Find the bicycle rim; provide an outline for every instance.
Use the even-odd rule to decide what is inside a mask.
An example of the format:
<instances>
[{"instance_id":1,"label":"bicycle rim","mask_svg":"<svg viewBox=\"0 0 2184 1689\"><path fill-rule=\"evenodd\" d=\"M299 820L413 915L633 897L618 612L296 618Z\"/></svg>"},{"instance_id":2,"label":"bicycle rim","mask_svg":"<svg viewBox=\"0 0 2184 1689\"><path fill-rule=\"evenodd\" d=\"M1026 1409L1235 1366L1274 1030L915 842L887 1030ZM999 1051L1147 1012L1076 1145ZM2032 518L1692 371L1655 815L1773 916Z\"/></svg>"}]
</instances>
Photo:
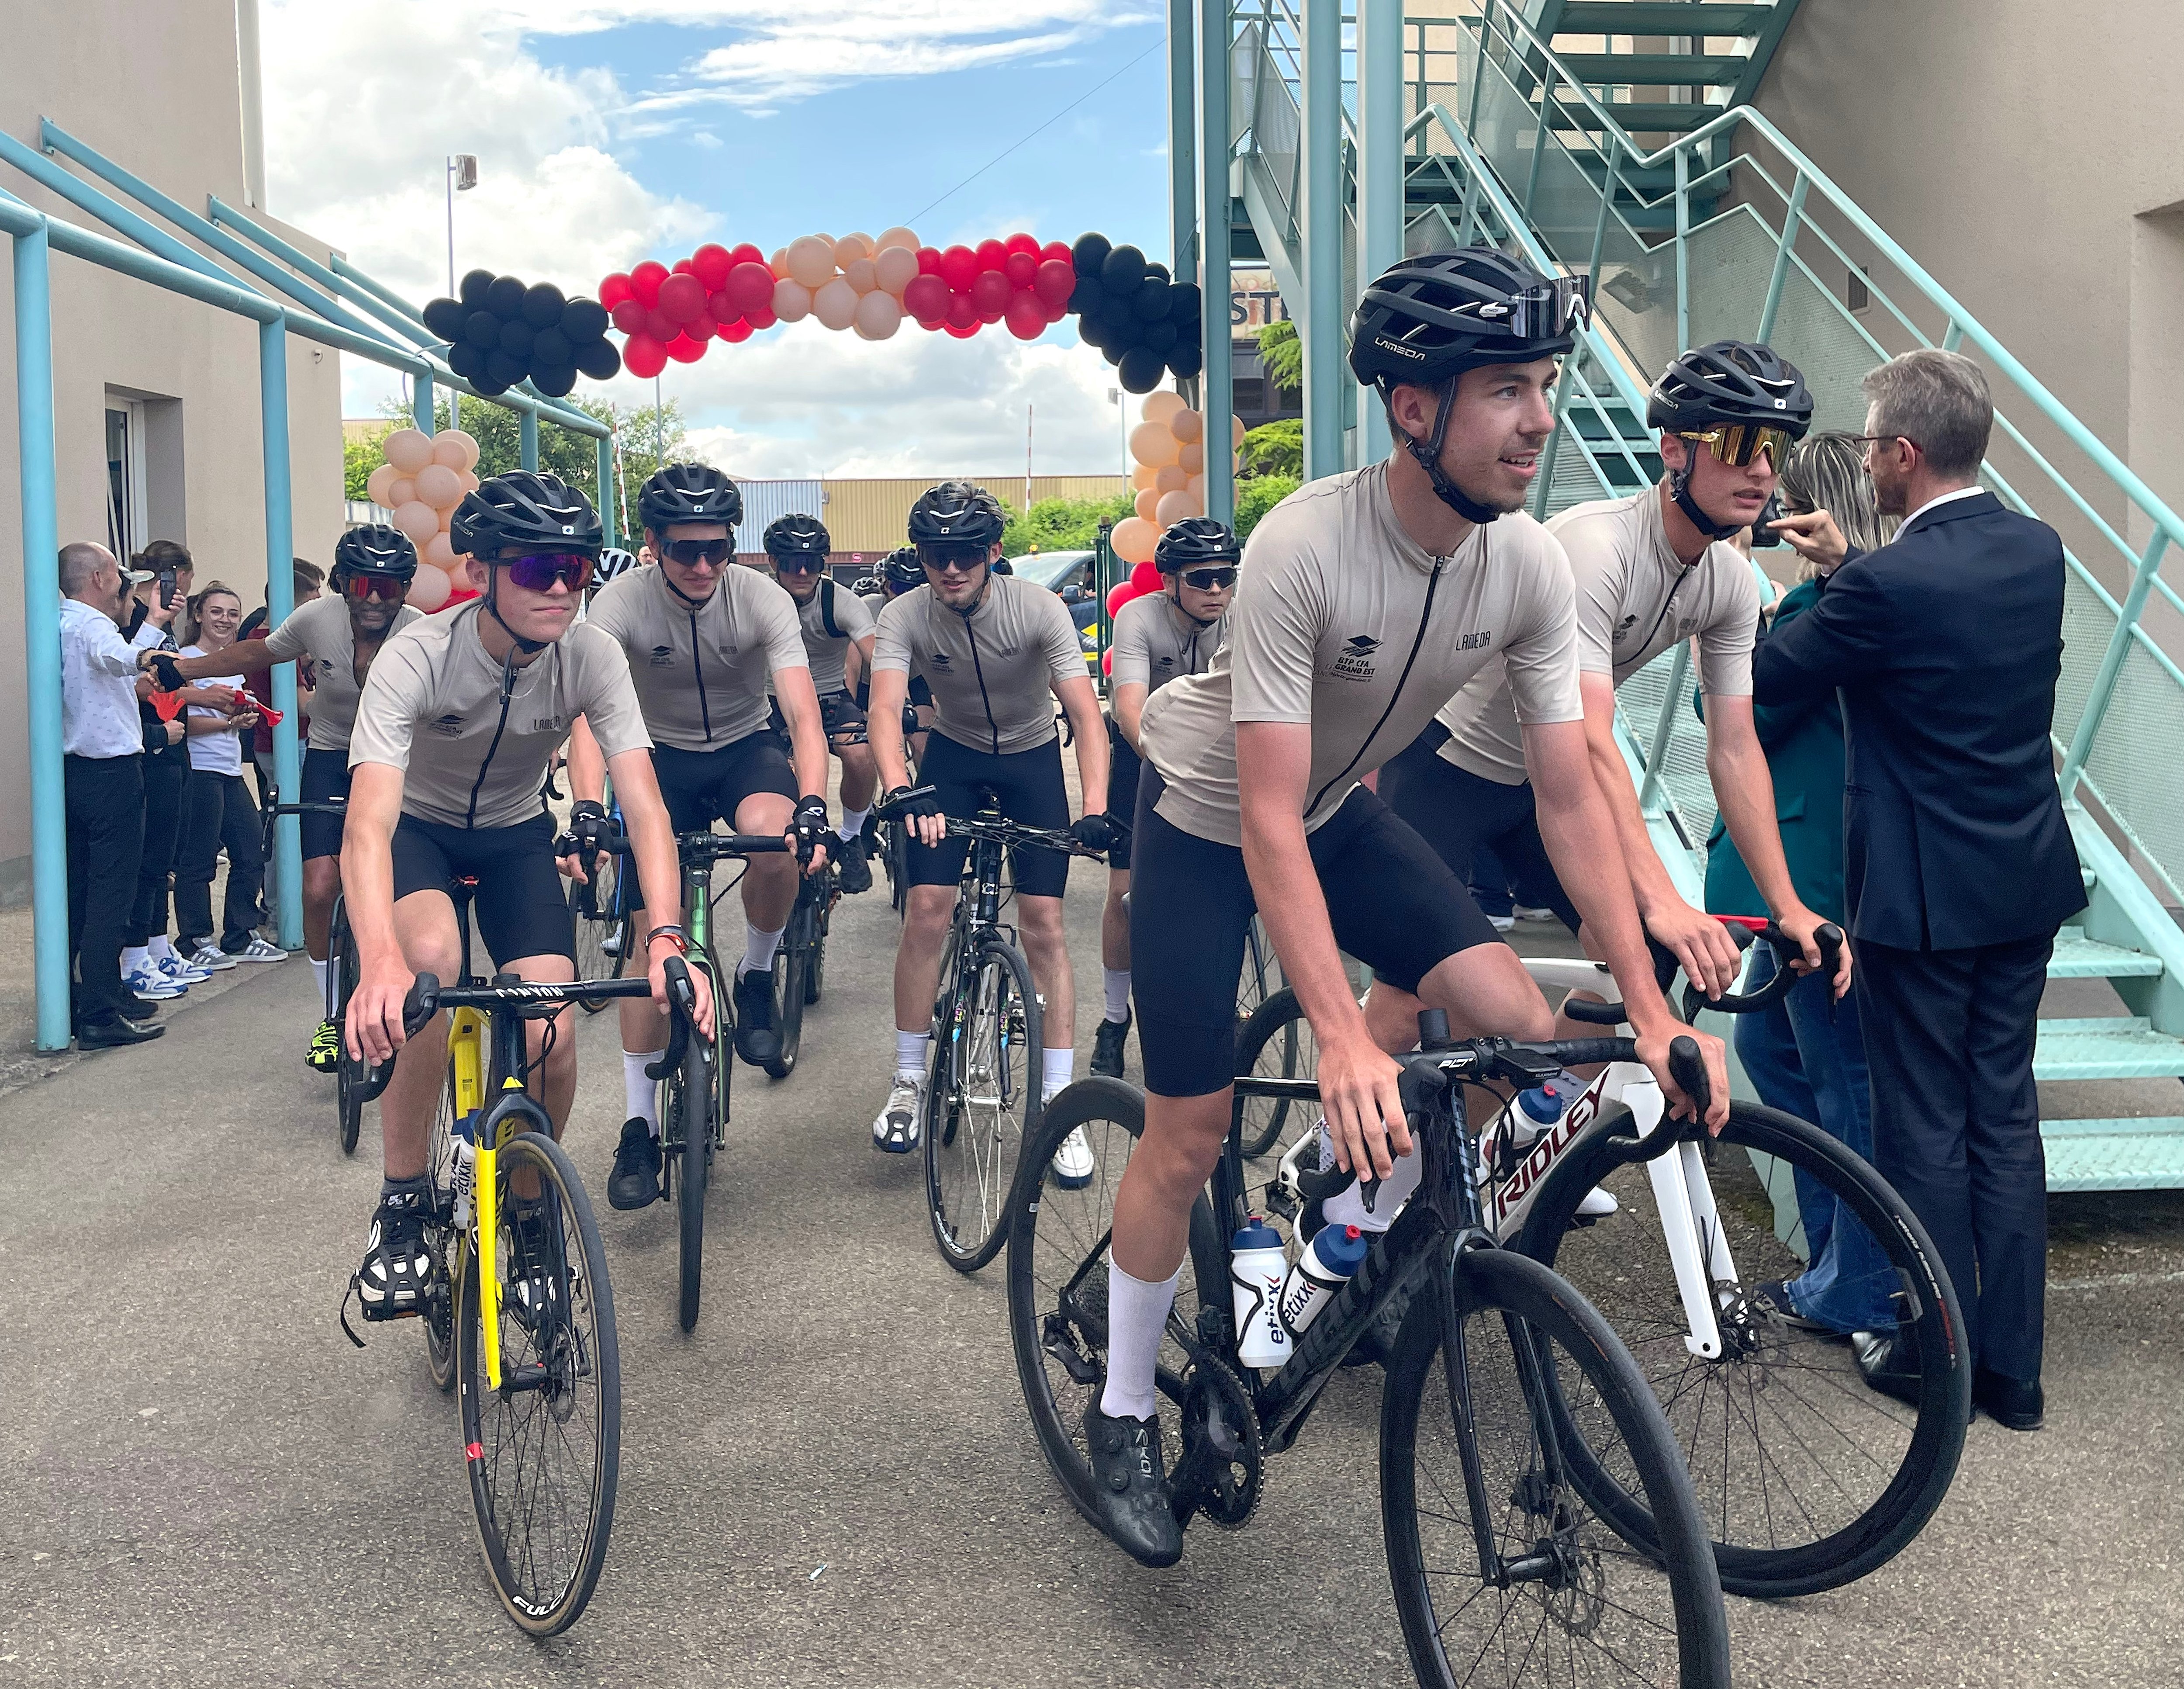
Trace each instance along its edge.
<instances>
[{"instance_id":1,"label":"bicycle rim","mask_svg":"<svg viewBox=\"0 0 2184 1689\"><path fill-rule=\"evenodd\" d=\"M1721 1589L1689 1483L1661 1409L1606 1323L1550 1272L1509 1251L1477 1250L1459 1257L1453 1298L1469 1413L1468 1439L1452 1405L1438 1285L1415 1296L1383 1386L1380 1464L1384 1532L1394 1595L1413 1671L1421 1686L1647 1685L1680 1689L1727 1689L1730 1651ZM1587 1435L1624 1463L1662 1520L1666 1546L1656 1555L1635 1550L1594 1509L1568 1470L1563 1433L1546 1402L1547 1380ZM1480 1522L1500 1558L1524 1575L1498 1582L1483 1576L1477 1538ZM1465 1471L1467 1442L1478 1460L1481 1513L1475 1517Z\"/></svg>"},{"instance_id":2,"label":"bicycle rim","mask_svg":"<svg viewBox=\"0 0 2184 1689\"><path fill-rule=\"evenodd\" d=\"M1307 1079L1317 1079L1317 1045L1312 1031L1292 990L1284 988L1269 995L1238 1030L1235 1070L1240 1076ZM1242 1152L1248 1160L1285 1151L1301 1134L1315 1127L1318 1116L1318 1107L1284 1099L1245 1096L1239 1100Z\"/></svg>"},{"instance_id":3,"label":"bicycle rim","mask_svg":"<svg viewBox=\"0 0 2184 1689\"><path fill-rule=\"evenodd\" d=\"M1944 1497L1961 1454L1969 1410L1970 1364L1956 1341L1962 1320L1932 1246L1908 1208L1864 1162L1819 1129L1775 1111L1732 1102L1728 1125L1706 1152L1708 1183L1736 1276L1716 1287L1725 1352L1719 1360L1692 1355L1650 1180L1643 1167L1612 1168L1603 1148L1550 1179L1526 1225L1523 1249L1561 1272L1596 1302L1624 1341L1666 1411L1691 1470L1727 1590L1770 1599L1837 1587L1884 1564L1919 1532ZM1919 1357L1922 1395L1916 1408L1880 1395L1864 1385L1849 1345L1834 1334L1803 1330L1753 1307L1747 1298L1763 1283L1799 1279L1814 1249L1799 1204L1773 1200L1809 1182L1852 1213L1835 1259L1865 1261L1864 1269L1840 1279L1833 1296L1854 1301L1860 1284L1871 1286L1875 1329L1894 1334ZM1574 1202L1596 1179L1618 1198L1618 1213L1587 1228L1574 1223ZM1635 1501L1627 1502L1635 1530L1649 1528ZM1693 1240L1703 1252L1714 1234L1703 1229ZM1747 1151L1769 1158L1766 1176Z\"/></svg>"},{"instance_id":4,"label":"bicycle rim","mask_svg":"<svg viewBox=\"0 0 2184 1689\"><path fill-rule=\"evenodd\" d=\"M595 1589L609 1541L618 1482L620 1375L614 1314L603 1246L576 1171L556 1144L527 1132L513 1137L499 1153L496 1233L464 1280L459 1375L463 1431L476 1530L490 1575L506 1611L519 1626L536 1636L558 1634L578 1619ZM504 1295L499 1313L504 1389L489 1391L484 1377L478 1319L478 1272L498 1272L505 1288L535 1270L558 1297L547 1313L531 1314L514 1295ZM522 1240L511 1190L535 1179L544 1207L532 1245Z\"/></svg>"},{"instance_id":5,"label":"bicycle rim","mask_svg":"<svg viewBox=\"0 0 2184 1689\"><path fill-rule=\"evenodd\" d=\"M979 945L967 991L961 995L961 1017L950 1028L944 1051L936 1040L934 1070L946 1088L937 1098L928 1086L930 1119L924 1140L929 1213L934 1237L944 1259L961 1272L977 1271L997 1254L1006 1238L1002 1223L1027 1135L1036 1123L1035 1097L1041 1065L1041 1020L1028 964L1014 946L995 939ZM1011 1024L1020 1013L1023 1030L1018 1034Z\"/></svg>"},{"instance_id":6,"label":"bicycle rim","mask_svg":"<svg viewBox=\"0 0 2184 1689\"><path fill-rule=\"evenodd\" d=\"M677 1092L682 1134L677 1196L679 1232L678 1284L678 1319L686 1333L695 1327L700 1302L705 1204L710 1179L711 1126L709 1106L713 1093L712 1058L705 1045L693 1035Z\"/></svg>"},{"instance_id":7,"label":"bicycle rim","mask_svg":"<svg viewBox=\"0 0 2184 1689\"><path fill-rule=\"evenodd\" d=\"M446 1178L454 1115L455 1086L454 1062L448 1061L429 1140L426 1165L432 1181L435 1219L427 1229L427 1243L435 1257L440 1291L421 1316L430 1374L436 1386L444 1393L453 1386L456 1373L455 1308L457 1271L465 1235L456 1230L453 1223L454 1190Z\"/></svg>"},{"instance_id":8,"label":"bicycle rim","mask_svg":"<svg viewBox=\"0 0 2184 1689\"><path fill-rule=\"evenodd\" d=\"M810 905L800 898L775 956L772 978L774 1027L779 1046L779 1055L765 1067L772 1079L783 1079L793 1072L800 1050L800 1031L805 998L805 972L809 961L808 943L811 917Z\"/></svg>"}]
</instances>

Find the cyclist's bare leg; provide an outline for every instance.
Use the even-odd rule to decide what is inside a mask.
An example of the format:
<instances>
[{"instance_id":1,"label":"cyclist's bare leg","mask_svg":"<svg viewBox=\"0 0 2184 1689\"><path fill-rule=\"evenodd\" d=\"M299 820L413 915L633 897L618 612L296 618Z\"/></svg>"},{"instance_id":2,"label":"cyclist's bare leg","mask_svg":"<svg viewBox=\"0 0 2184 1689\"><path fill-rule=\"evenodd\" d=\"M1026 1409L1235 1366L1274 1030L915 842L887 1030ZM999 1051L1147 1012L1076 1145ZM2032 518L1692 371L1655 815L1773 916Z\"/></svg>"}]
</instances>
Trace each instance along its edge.
<instances>
[{"instance_id":1,"label":"cyclist's bare leg","mask_svg":"<svg viewBox=\"0 0 2184 1689\"><path fill-rule=\"evenodd\" d=\"M1034 986L1044 999L1042 1042L1047 1050L1068 1050L1074 1047L1074 989L1063 923L1063 906L1061 898L1021 895L1017 898L1017 923L1022 945L1031 968Z\"/></svg>"},{"instance_id":2,"label":"cyclist's bare leg","mask_svg":"<svg viewBox=\"0 0 2184 1689\"><path fill-rule=\"evenodd\" d=\"M923 1033L929 1030L938 985L940 956L950 924L956 893L950 885L911 885L905 893L904 924L893 977L896 1028L906 1032Z\"/></svg>"},{"instance_id":3,"label":"cyclist's bare leg","mask_svg":"<svg viewBox=\"0 0 2184 1689\"><path fill-rule=\"evenodd\" d=\"M618 1012L623 1051L628 1054L655 1054L664 1051L669 1041L670 1027L667 1012L647 998L624 998L619 1003ZM631 916L633 952L623 973L633 973L644 948L644 935L662 923L655 919L647 910L638 909ZM678 911L673 922L688 926L688 911Z\"/></svg>"},{"instance_id":4,"label":"cyclist's bare leg","mask_svg":"<svg viewBox=\"0 0 2184 1689\"><path fill-rule=\"evenodd\" d=\"M840 807L845 811L857 811L871 807L878 787L877 761L867 743L836 744L834 750L843 766L840 779Z\"/></svg>"},{"instance_id":5,"label":"cyclist's bare leg","mask_svg":"<svg viewBox=\"0 0 2184 1689\"><path fill-rule=\"evenodd\" d=\"M1479 945L1444 959L1429 974L1416 995L1376 978L1364 1002L1365 1018L1378 1047L1394 1056L1414 1048L1418 1040L1418 1015L1423 1007L1440 1007L1448 1017L1453 1037L1495 1035L1531 1040L1571 1034L1558 1034L1543 997L1514 950L1502 944Z\"/></svg>"},{"instance_id":6,"label":"cyclist's bare leg","mask_svg":"<svg viewBox=\"0 0 2184 1689\"><path fill-rule=\"evenodd\" d=\"M1117 972L1127 972L1130 965L1128 911L1124 900L1130 889L1130 869L1110 867L1106 897L1101 917L1101 958L1103 968Z\"/></svg>"},{"instance_id":7,"label":"cyclist's bare leg","mask_svg":"<svg viewBox=\"0 0 2184 1689\"><path fill-rule=\"evenodd\" d=\"M799 867L794 855L770 854L749 857L741 888L747 923L759 932L778 933L785 928L797 894ZM794 801L777 793L760 793L746 797L738 807L733 822L737 832L778 837L788 831L794 816Z\"/></svg>"},{"instance_id":8,"label":"cyclist's bare leg","mask_svg":"<svg viewBox=\"0 0 2184 1689\"><path fill-rule=\"evenodd\" d=\"M1218 1162L1231 1123L1233 1090L1225 1087L1217 1092L1184 1099L1147 1093L1144 1130L1118 1186L1113 1211L1112 1256L1115 1263L1131 1276L1156 1285L1175 1274L1186 1251L1190 1207Z\"/></svg>"},{"instance_id":9,"label":"cyclist's bare leg","mask_svg":"<svg viewBox=\"0 0 2184 1689\"><path fill-rule=\"evenodd\" d=\"M322 962L327 958L332 906L340 889L340 860L337 855L309 859L302 864L304 938L307 954L312 960Z\"/></svg>"},{"instance_id":10,"label":"cyclist's bare leg","mask_svg":"<svg viewBox=\"0 0 2184 1689\"><path fill-rule=\"evenodd\" d=\"M381 1102L385 1174L389 1179L414 1179L426 1172L427 1143L444 1076L448 1016L443 1012L404 1044ZM444 983L454 980L461 967L461 945L452 901L443 891L421 890L400 898L393 906L393 926L405 965L413 973L430 972Z\"/></svg>"}]
</instances>

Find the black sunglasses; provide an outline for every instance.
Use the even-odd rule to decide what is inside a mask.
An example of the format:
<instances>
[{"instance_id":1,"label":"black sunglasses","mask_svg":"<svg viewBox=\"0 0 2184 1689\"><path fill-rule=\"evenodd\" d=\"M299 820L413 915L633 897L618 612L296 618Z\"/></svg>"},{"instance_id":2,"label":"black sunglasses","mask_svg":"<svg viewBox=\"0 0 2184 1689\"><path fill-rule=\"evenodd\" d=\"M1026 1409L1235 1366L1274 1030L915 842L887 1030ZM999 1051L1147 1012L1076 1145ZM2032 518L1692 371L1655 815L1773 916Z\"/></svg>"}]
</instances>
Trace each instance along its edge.
<instances>
[{"instance_id":1,"label":"black sunglasses","mask_svg":"<svg viewBox=\"0 0 2184 1689\"><path fill-rule=\"evenodd\" d=\"M1179 572L1179 577L1183 583L1195 589L1204 591L1223 589L1233 586L1238 578L1239 570L1234 566L1204 567Z\"/></svg>"},{"instance_id":2,"label":"black sunglasses","mask_svg":"<svg viewBox=\"0 0 2184 1689\"><path fill-rule=\"evenodd\" d=\"M665 543L664 555L679 566L688 567L704 564L717 568L725 565L732 555L733 541L728 536L717 538L669 540Z\"/></svg>"},{"instance_id":3,"label":"black sunglasses","mask_svg":"<svg viewBox=\"0 0 2184 1689\"><path fill-rule=\"evenodd\" d=\"M811 554L794 554L774 559L777 573L796 573L816 572L823 570L827 560L825 557Z\"/></svg>"},{"instance_id":4,"label":"black sunglasses","mask_svg":"<svg viewBox=\"0 0 2184 1689\"><path fill-rule=\"evenodd\" d=\"M982 554L978 555L929 558L921 557L921 564L924 568L940 573L952 572L966 576L986 564L988 559Z\"/></svg>"}]
</instances>

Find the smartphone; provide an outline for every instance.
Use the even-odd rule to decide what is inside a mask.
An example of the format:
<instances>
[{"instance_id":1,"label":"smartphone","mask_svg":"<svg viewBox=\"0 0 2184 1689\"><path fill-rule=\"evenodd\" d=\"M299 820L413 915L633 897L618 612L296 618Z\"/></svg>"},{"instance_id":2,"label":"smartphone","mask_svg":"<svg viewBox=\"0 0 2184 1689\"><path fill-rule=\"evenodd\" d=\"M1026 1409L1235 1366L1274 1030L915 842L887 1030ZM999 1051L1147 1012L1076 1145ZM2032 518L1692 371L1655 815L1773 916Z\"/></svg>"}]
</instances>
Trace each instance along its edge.
<instances>
[{"instance_id":1,"label":"smartphone","mask_svg":"<svg viewBox=\"0 0 2184 1689\"><path fill-rule=\"evenodd\" d=\"M158 571L157 581L159 597L159 607L164 610L174 608L178 582L176 571L171 568L163 568Z\"/></svg>"},{"instance_id":2,"label":"smartphone","mask_svg":"<svg viewBox=\"0 0 2184 1689\"><path fill-rule=\"evenodd\" d=\"M1756 548L1782 546L1786 543L1771 525L1785 515L1778 494L1771 494L1755 520L1752 530L1752 545Z\"/></svg>"}]
</instances>

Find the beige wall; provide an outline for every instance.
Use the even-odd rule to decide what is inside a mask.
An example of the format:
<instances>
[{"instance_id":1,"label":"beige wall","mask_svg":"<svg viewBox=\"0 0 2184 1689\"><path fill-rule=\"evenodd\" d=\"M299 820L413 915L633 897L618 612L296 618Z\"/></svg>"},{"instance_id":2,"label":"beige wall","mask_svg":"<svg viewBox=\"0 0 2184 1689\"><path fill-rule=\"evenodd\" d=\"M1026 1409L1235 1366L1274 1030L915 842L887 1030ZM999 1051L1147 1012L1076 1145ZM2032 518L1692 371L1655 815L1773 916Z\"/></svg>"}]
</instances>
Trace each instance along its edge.
<instances>
[{"instance_id":1,"label":"beige wall","mask_svg":"<svg viewBox=\"0 0 2184 1689\"><path fill-rule=\"evenodd\" d=\"M838 551L883 555L903 543L909 510L916 499L944 477L823 480L825 496L823 519ZM1034 476L1031 485L1031 500L1110 499L1118 496L1128 488L1126 477L1116 476ZM1024 477L1019 474L960 477L990 488L1014 510L1024 504Z\"/></svg>"},{"instance_id":2,"label":"beige wall","mask_svg":"<svg viewBox=\"0 0 2184 1689\"><path fill-rule=\"evenodd\" d=\"M150 503L156 532L188 543L203 573L217 572L255 594L265 578L257 325L67 257L55 256L52 270L59 532L63 540L106 537L104 404L108 389L180 405L155 406ZM187 205L200 210L209 191L237 205L244 200L233 0L10 0L0 65L0 128L35 148L40 118L47 117ZM23 600L12 274L0 265L0 790L28 791L22 674ZM338 356L292 337L287 348L295 551L324 564L343 526ZM28 897L29 805L0 805L0 903ZM0 187L42 210L92 226L94 220L2 164ZM283 231L323 259L326 244Z\"/></svg>"}]
</instances>

